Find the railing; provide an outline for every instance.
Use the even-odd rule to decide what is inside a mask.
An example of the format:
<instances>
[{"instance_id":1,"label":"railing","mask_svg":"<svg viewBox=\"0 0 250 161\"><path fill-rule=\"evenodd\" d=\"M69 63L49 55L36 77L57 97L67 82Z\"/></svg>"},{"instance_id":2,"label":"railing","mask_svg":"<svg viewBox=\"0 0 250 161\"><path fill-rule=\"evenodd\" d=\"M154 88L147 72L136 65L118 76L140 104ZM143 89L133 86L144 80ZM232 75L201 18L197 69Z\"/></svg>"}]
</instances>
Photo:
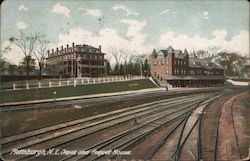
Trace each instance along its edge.
<instances>
[{"instance_id":1,"label":"railing","mask_svg":"<svg viewBox=\"0 0 250 161\"><path fill-rule=\"evenodd\" d=\"M61 87L66 86L71 86L75 87L79 85L94 84L102 83L119 82L128 81L132 80L145 79L145 77L141 76L115 76L113 77L108 77L90 78L81 78L62 80L55 80L51 81L47 80L42 82L28 83L30 82L24 83L16 83L5 85L1 85L1 91L6 91L21 90L25 90L43 88Z\"/></svg>"}]
</instances>

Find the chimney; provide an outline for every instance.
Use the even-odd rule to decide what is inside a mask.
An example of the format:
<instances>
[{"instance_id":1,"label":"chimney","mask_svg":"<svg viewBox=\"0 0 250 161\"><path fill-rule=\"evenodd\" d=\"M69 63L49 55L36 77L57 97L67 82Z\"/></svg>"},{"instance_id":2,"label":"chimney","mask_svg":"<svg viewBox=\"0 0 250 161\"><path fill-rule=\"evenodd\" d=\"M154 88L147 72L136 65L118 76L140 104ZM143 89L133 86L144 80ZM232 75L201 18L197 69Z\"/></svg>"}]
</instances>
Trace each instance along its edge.
<instances>
[{"instance_id":1,"label":"chimney","mask_svg":"<svg viewBox=\"0 0 250 161\"><path fill-rule=\"evenodd\" d=\"M56 50L56 55L58 55L58 47Z\"/></svg>"},{"instance_id":2,"label":"chimney","mask_svg":"<svg viewBox=\"0 0 250 161\"><path fill-rule=\"evenodd\" d=\"M74 52L75 45L73 41L72 45L73 51Z\"/></svg>"},{"instance_id":3,"label":"chimney","mask_svg":"<svg viewBox=\"0 0 250 161\"><path fill-rule=\"evenodd\" d=\"M63 46L61 46L61 54L63 54Z\"/></svg>"},{"instance_id":4,"label":"chimney","mask_svg":"<svg viewBox=\"0 0 250 161\"><path fill-rule=\"evenodd\" d=\"M52 49L52 54L54 57L54 49Z\"/></svg>"},{"instance_id":5,"label":"chimney","mask_svg":"<svg viewBox=\"0 0 250 161\"><path fill-rule=\"evenodd\" d=\"M64 51L65 54L67 54L67 48L65 48Z\"/></svg>"},{"instance_id":6,"label":"chimney","mask_svg":"<svg viewBox=\"0 0 250 161\"><path fill-rule=\"evenodd\" d=\"M68 52L69 45L67 43L67 54Z\"/></svg>"},{"instance_id":7,"label":"chimney","mask_svg":"<svg viewBox=\"0 0 250 161\"><path fill-rule=\"evenodd\" d=\"M99 45L99 52L101 52L101 45Z\"/></svg>"},{"instance_id":8,"label":"chimney","mask_svg":"<svg viewBox=\"0 0 250 161\"><path fill-rule=\"evenodd\" d=\"M48 49L47 53L48 51L48 57L50 57L50 51Z\"/></svg>"}]
</instances>

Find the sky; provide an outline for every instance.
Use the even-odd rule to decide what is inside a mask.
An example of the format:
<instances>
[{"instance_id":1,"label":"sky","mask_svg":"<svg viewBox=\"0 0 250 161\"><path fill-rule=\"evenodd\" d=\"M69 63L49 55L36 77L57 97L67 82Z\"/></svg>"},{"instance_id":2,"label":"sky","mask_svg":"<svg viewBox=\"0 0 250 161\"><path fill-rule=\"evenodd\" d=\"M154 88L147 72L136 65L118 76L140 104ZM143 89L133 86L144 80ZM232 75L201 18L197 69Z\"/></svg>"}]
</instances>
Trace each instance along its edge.
<instances>
[{"instance_id":1,"label":"sky","mask_svg":"<svg viewBox=\"0 0 250 161\"><path fill-rule=\"evenodd\" d=\"M87 0L6 0L1 5L1 50L8 46L10 37L18 37L20 32L29 33L39 32L46 35L46 39L53 43L54 48L74 43L77 44L86 44L97 47L101 45L103 51L109 54L112 49L120 49L132 54L150 54L153 49L165 49L170 45L175 49L179 49L183 50L186 48L189 52L201 50L209 50L215 47L221 51L227 51L236 52L242 55L249 55L249 3L245 0L151 0L139 0L135 1L129 0L124 1L114 0L95 0L93 1ZM23 57L23 55L18 47L11 43L12 50L7 53L4 53L3 57L13 63L18 64Z\"/></svg>"}]
</instances>

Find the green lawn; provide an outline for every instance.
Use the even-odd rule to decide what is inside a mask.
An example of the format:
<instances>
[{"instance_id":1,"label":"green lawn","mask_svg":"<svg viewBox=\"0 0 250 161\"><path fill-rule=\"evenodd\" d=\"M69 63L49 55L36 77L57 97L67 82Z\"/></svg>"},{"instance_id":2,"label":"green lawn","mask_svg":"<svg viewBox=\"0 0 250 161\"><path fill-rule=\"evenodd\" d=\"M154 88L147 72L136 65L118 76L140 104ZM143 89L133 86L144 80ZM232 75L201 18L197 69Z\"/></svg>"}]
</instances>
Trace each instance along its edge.
<instances>
[{"instance_id":1,"label":"green lawn","mask_svg":"<svg viewBox=\"0 0 250 161\"><path fill-rule=\"evenodd\" d=\"M40 89L18 90L14 91L4 91L0 92L0 99L1 103L14 102L33 100L48 99L54 98L55 97L53 93L55 90L56 92L56 96L57 98L66 97L77 96L94 94L103 93L118 92L122 91L135 90L141 89L152 88L156 87L151 81L147 79L142 79L144 80L137 80L121 82L104 83L100 84L83 85L79 85L76 87L71 86L61 87L46 88Z\"/></svg>"}]
</instances>

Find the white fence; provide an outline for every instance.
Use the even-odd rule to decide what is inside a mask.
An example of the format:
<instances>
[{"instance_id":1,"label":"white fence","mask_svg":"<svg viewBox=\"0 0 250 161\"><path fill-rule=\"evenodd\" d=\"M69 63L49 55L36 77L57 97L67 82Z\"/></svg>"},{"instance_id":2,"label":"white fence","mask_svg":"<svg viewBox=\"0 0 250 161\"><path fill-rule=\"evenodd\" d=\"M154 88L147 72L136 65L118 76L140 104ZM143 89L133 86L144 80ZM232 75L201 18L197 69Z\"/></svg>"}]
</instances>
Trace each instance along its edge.
<instances>
[{"instance_id":1,"label":"white fence","mask_svg":"<svg viewBox=\"0 0 250 161\"><path fill-rule=\"evenodd\" d=\"M14 83L11 85L2 85L1 87L1 91L21 90L27 89L26 90L32 89L43 88L61 87L66 86L71 86L75 87L79 85L94 84L102 83L119 82L135 80L141 79L145 79L145 77L141 76L130 76L126 77L122 76L117 76L113 77L109 77L91 78L81 78L62 80L56 80L43 82L29 83Z\"/></svg>"}]
</instances>

